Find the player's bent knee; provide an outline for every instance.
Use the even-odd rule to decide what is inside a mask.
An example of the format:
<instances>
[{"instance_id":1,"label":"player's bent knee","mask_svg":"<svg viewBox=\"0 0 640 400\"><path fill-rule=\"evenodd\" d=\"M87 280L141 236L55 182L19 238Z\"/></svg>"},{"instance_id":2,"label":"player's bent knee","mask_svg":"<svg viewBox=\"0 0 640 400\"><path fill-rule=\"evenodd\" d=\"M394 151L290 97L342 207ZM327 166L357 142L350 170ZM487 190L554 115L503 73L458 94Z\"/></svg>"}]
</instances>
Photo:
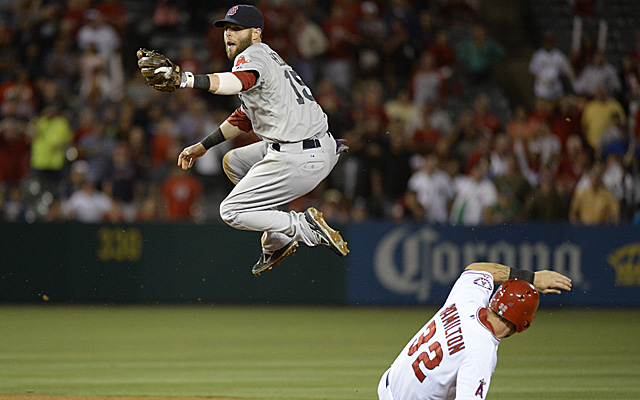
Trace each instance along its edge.
<instances>
[{"instance_id":1,"label":"player's bent knee","mask_svg":"<svg viewBox=\"0 0 640 400\"><path fill-rule=\"evenodd\" d=\"M228 201L223 201L220 205L220 216L223 221L232 227L236 227L237 225L238 212L233 210L233 208Z\"/></svg>"},{"instance_id":2,"label":"player's bent knee","mask_svg":"<svg viewBox=\"0 0 640 400\"><path fill-rule=\"evenodd\" d=\"M230 155L235 151L231 150L225 154L222 161L223 170L229 179L234 185L238 182L233 171L231 167L230 159Z\"/></svg>"}]
</instances>

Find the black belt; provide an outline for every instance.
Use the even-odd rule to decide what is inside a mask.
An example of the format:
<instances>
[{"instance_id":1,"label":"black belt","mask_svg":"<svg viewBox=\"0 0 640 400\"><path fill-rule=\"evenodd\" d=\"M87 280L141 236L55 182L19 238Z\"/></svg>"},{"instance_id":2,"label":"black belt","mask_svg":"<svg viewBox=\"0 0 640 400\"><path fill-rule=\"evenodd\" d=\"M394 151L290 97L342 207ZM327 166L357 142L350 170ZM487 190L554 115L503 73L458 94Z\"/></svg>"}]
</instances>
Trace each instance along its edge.
<instances>
[{"instance_id":1,"label":"black belt","mask_svg":"<svg viewBox=\"0 0 640 400\"><path fill-rule=\"evenodd\" d=\"M319 139L306 139L302 141L302 146L303 150L322 147L321 146ZM279 143L274 143L271 145L274 150L279 151L280 151L280 147L281 147Z\"/></svg>"}]
</instances>

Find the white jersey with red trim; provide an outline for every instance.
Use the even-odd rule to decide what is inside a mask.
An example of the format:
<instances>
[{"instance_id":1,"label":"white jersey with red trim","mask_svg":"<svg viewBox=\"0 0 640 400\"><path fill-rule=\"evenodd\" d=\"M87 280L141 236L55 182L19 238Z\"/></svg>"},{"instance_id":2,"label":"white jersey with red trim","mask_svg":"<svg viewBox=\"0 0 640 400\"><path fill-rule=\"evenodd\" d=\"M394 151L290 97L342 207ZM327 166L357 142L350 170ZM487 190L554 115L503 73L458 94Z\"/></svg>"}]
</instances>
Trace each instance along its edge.
<instances>
[{"instance_id":1,"label":"white jersey with red trim","mask_svg":"<svg viewBox=\"0 0 640 400\"><path fill-rule=\"evenodd\" d=\"M478 271L464 271L453 287L444 305L429 322L427 322L405 347L393 363L388 373L388 388L394 400L471 399L485 399L497 360L497 351L500 341L487 326L483 325L481 318L486 320L486 308L494 288L493 277L490 273Z\"/></svg>"},{"instance_id":2,"label":"white jersey with red trim","mask_svg":"<svg viewBox=\"0 0 640 400\"><path fill-rule=\"evenodd\" d=\"M257 71L259 76L255 84L250 88L239 93L241 108L251 121L254 133L262 139L268 142L298 142L326 132L328 128L327 116L314 98L310 90L295 71L274 51L266 43L255 43L236 56L232 71Z\"/></svg>"}]
</instances>

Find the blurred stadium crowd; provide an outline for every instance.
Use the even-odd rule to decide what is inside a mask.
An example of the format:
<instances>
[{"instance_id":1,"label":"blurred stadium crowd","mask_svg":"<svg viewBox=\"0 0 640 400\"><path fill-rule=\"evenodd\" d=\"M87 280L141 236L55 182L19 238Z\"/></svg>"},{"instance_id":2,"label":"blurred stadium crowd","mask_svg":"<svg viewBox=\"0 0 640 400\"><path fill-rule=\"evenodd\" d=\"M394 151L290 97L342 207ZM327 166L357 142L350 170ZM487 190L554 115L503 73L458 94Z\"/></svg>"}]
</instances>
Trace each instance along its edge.
<instances>
[{"instance_id":1,"label":"blurred stadium crowd","mask_svg":"<svg viewBox=\"0 0 640 400\"><path fill-rule=\"evenodd\" d=\"M553 33L539 32L540 47L532 55L523 74L534 80L532 107L508 102L497 79L499 62L511 56L499 38L491 36L479 13L482 0L262 0L253 3L265 14L264 41L281 54L302 77L328 115L333 135L348 140L350 149L327 180L313 192L286 207L300 210L312 204L322 210L328 220L343 222L370 219L406 220L465 225L563 221L580 224L639 224L640 186L640 122L640 35L615 63L608 60L605 47L606 21L600 21L597 36L582 33L582 20L594 20L593 0L569 0L574 26L572 48L560 48ZM178 151L214 130L239 104L236 99L186 89L163 95L146 86L136 66L135 50L140 47L157 49L194 74L230 70L220 31L210 25L234 3L229 1L115 0L0 0L0 221L218 221L218 204L232 187L220 166L225 151L258 139L247 134L212 149L188 172L176 166Z\"/></svg>"}]
</instances>

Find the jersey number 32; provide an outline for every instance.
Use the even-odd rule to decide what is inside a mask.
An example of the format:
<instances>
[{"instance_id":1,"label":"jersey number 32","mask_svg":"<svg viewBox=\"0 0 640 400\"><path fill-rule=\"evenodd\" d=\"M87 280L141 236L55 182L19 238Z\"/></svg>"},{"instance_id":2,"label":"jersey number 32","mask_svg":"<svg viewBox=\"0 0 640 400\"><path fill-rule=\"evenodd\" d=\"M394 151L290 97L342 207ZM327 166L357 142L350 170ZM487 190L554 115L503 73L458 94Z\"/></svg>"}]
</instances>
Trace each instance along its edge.
<instances>
[{"instance_id":1,"label":"jersey number 32","mask_svg":"<svg viewBox=\"0 0 640 400\"><path fill-rule=\"evenodd\" d=\"M426 377L426 376L420 368L421 362L428 370L432 370L439 365L443 357L443 352L439 342L436 341L429 345L427 351L421 352L412 364L417 379L422 383ZM436 334L436 325L434 320L428 325L426 334L422 334L412 345L409 349L408 353L409 357L416 353L421 346L429 341ZM433 358L430 358L430 354L433 354Z\"/></svg>"}]
</instances>

